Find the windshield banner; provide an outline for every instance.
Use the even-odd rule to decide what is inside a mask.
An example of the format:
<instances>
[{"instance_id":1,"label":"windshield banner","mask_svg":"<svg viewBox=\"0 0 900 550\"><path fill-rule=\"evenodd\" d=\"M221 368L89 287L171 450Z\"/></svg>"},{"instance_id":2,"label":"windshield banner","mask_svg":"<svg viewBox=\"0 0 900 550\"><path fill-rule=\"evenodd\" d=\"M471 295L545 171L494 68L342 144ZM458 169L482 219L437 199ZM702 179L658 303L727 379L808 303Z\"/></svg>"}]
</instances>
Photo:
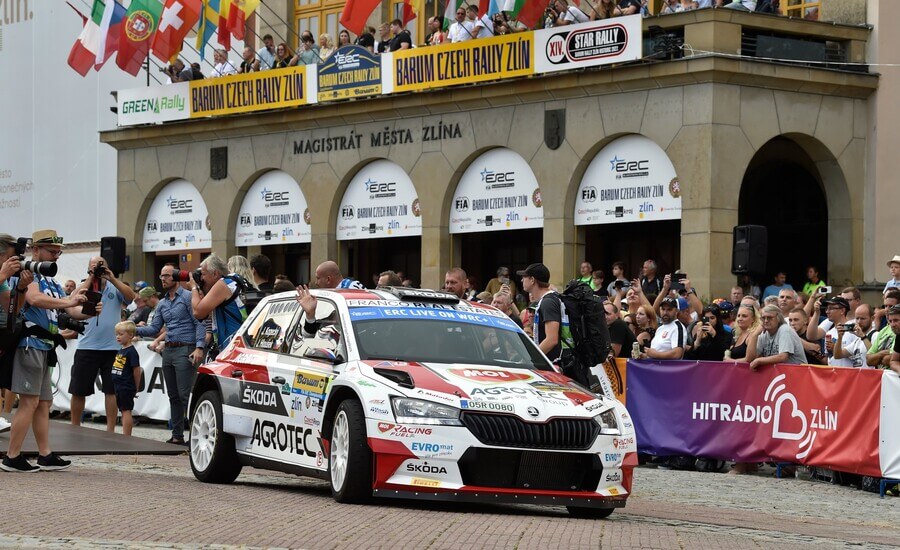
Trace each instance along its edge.
<instances>
[{"instance_id":1,"label":"windshield banner","mask_svg":"<svg viewBox=\"0 0 900 550\"><path fill-rule=\"evenodd\" d=\"M395 307L389 308L362 307L350 309L350 317L355 321L370 319L411 319L418 320L425 319L442 320L480 325L495 328L500 328L505 330L518 331L518 327L513 321L506 317L497 317L489 315L454 310L412 307Z\"/></svg>"}]
</instances>

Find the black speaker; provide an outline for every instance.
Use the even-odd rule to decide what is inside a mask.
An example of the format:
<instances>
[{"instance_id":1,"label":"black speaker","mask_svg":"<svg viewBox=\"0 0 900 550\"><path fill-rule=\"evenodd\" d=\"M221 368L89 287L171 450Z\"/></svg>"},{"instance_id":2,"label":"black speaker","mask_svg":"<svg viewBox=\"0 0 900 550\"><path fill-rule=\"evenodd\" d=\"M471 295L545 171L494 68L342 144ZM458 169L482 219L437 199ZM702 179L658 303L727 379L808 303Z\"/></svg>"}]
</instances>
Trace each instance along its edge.
<instances>
[{"instance_id":1,"label":"black speaker","mask_svg":"<svg viewBox=\"0 0 900 550\"><path fill-rule=\"evenodd\" d=\"M126 239L122 237L103 237L101 240L101 251L100 256L105 259L110 270L117 276L125 271L126 255Z\"/></svg>"},{"instance_id":2,"label":"black speaker","mask_svg":"<svg viewBox=\"0 0 900 550\"><path fill-rule=\"evenodd\" d=\"M733 248L731 272L736 275L742 275L746 274L757 275L765 274L766 270L767 248L767 230L766 226L750 225L734 226L733 233Z\"/></svg>"}]
</instances>

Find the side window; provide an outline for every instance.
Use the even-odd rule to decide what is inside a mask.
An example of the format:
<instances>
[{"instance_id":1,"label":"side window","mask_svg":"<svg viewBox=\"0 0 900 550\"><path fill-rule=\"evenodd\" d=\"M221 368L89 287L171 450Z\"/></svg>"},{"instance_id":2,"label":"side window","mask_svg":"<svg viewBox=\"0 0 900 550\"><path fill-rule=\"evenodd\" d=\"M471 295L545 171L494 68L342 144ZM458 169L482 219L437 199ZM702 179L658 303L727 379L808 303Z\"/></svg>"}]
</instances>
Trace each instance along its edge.
<instances>
[{"instance_id":1,"label":"side window","mask_svg":"<svg viewBox=\"0 0 900 550\"><path fill-rule=\"evenodd\" d=\"M295 318L301 310L299 303L295 300L282 300L268 303L263 310L255 318L245 334L245 340L250 347L283 353L287 351L287 344L290 340L290 331Z\"/></svg>"},{"instance_id":2,"label":"side window","mask_svg":"<svg viewBox=\"0 0 900 550\"><path fill-rule=\"evenodd\" d=\"M336 356L346 357L343 338L344 332L340 322L338 311L334 303L320 298L317 303L315 324L313 332L306 332L307 315L302 311L298 317L291 341L289 353L294 356L315 358L311 350L329 350Z\"/></svg>"}]
</instances>

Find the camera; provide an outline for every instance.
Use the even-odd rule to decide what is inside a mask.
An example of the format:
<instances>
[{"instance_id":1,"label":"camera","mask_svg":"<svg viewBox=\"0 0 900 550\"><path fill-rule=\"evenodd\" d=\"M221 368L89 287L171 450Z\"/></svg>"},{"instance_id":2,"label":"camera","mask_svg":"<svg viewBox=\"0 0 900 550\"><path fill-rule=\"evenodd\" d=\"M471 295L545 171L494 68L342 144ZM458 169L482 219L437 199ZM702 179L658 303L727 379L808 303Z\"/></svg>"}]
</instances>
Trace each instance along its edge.
<instances>
[{"instance_id":1,"label":"camera","mask_svg":"<svg viewBox=\"0 0 900 550\"><path fill-rule=\"evenodd\" d=\"M20 260L22 270L39 274L46 277L52 277L56 275L58 271L58 265L54 262L46 262L26 261L24 257L30 238L19 237L14 247L14 253Z\"/></svg>"},{"instance_id":2,"label":"camera","mask_svg":"<svg viewBox=\"0 0 900 550\"><path fill-rule=\"evenodd\" d=\"M191 273L187 271L183 270L175 270L172 275L174 282L189 282L191 279Z\"/></svg>"},{"instance_id":3,"label":"camera","mask_svg":"<svg viewBox=\"0 0 900 550\"><path fill-rule=\"evenodd\" d=\"M198 268L191 272L191 276L195 284L201 289L203 288L204 284L202 278L202 272L200 268Z\"/></svg>"},{"instance_id":4,"label":"camera","mask_svg":"<svg viewBox=\"0 0 900 550\"><path fill-rule=\"evenodd\" d=\"M856 326L856 322L847 322L840 325L844 330L848 331L852 331L854 330Z\"/></svg>"},{"instance_id":5,"label":"camera","mask_svg":"<svg viewBox=\"0 0 900 550\"><path fill-rule=\"evenodd\" d=\"M68 313L62 312L57 315L57 324L60 330L72 330L82 335L84 334L86 327L86 323L73 319Z\"/></svg>"},{"instance_id":6,"label":"camera","mask_svg":"<svg viewBox=\"0 0 900 550\"><path fill-rule=\"evenodd\" d=\"M617 289L629 288L632 286L631 285L630 281L624 280L616 280L614 283L614 288Z\"/></svg>"},{"instance_id":7,"label":"camera","mask_svg":"<svg viewBox=\"0 0 900 550\"><path fill-rule=\"evenodd\" d=\"M820 286L818 289L818 293L823 294L831 294L832 292L832 287L830 286Z\"/></svg>"},{"instance_id":8,"label":"camera","mask_svg":"<svg viewBox=\"0 0 900 550\"><path fill-rule=\"evenodd\" d=\"M108 273L108 269L106 267L102 262L98 262L98 263L93 270L93 274L95 278L101 278Z\"/></svg>"}]
</instances>

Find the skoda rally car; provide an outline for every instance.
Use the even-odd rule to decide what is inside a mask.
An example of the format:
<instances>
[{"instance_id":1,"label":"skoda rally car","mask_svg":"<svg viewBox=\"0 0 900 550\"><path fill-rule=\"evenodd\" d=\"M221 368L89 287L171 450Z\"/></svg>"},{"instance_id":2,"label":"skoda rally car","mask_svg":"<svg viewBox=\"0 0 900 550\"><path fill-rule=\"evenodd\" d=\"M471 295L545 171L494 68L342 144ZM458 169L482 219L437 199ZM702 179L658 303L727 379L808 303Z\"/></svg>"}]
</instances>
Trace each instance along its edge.
<instances>
[{"instance_id":1,"label":"skoda rally car","mask_svg":"<svg viewBox=\"0 0 900 550\"><path fill-rule=\"evenodd\" d=\"M190 407L190 461L195 477L204 482L231 483L245 464L329 480L333 496L339 502L361 502L372 496L442 500L566 505L573 516L605 517L624 504L631 489L633 467L637 465L634 428L622 403L594 395L558 372L521 329L499 310L432 290L393 289L312 291L317 298L314 320L308 319L293 293L282 293L262 300L215 362L202 365L193 390Z\"/></svg>"}]
</instances>

